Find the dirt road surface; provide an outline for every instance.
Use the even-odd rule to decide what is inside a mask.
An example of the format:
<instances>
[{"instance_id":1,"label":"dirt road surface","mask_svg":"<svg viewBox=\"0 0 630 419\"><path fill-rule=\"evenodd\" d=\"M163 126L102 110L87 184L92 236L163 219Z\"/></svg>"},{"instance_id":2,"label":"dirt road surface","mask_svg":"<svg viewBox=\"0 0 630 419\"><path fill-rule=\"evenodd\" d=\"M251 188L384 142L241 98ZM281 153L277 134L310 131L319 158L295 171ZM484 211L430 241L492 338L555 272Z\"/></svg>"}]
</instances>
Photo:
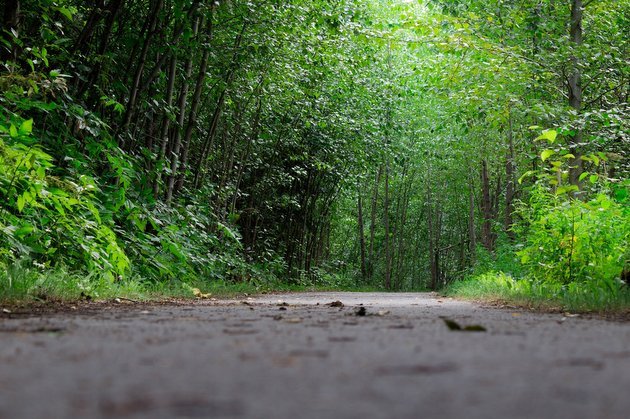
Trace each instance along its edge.
<instances>
[{"instance_id":1,"label":"dirt road surface","mask_svg":"<svg viewBox=\"0 0 630 419\"><path fill-rule=\"evenodd\" d=\"M33 316L0 312L0 419L107 418L447 418L630 418L630 324L563 314L535 314L515 309L494 309L426 294L320 293L264 295L232 301L205 301L178 306L115 304L84 310ZM454 328L486 329L482 331L450 330L448 323Z\"/></svg>"}]
</instances>

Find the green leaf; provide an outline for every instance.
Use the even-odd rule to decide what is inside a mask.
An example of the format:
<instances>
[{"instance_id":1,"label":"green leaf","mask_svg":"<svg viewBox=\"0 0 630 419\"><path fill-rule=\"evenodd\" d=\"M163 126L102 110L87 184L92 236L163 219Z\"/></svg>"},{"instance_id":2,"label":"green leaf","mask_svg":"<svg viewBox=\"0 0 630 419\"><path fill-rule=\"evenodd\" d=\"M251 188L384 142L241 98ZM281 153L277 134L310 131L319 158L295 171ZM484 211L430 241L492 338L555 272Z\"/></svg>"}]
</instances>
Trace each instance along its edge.
<instances>
[{"instance_id":1,"label":"green leaf","mask_svg":"<svg viewBox=\"0 0 630 419\"><path fill-rule=\"evenodd\" d=\"M25 205L25 199L23 195L19 195L17 199L17 208L19 212L22 212Z\"/></svg>"},{"instance_id":2,"label":"green leaf","mask_svg":"<svg viewBox=\"0 0 630 419\"><path fill-rule=\"evenodd\" d=\"M10 135L12 138L16 138L19 136L17 128L16 129L15 125L11 124L9 130Z\"/></svg>"},{"instance_id":3,"label":"green leaf","mask_svg":"<svg viewBox=\"0 0 630 419\"><path fill-rule=\"evenodd\" d=\"M597 174L593 174L589 176L589 181L593 184L595 184L599 178L599 175Z\"/></svg>"},{"instance_id":4,"label":"green leaf","mask_svg":"<svg viewBox=\"0 0 630 419\"><path fill-rule=\"evenodd\" d=\"M33 119L29 119L24 121L23 121L19 129L19 134L22 135L28 135L32 133L33 125Z\"/></svg>"},{"instance_id":5,"label":"green leaf","mask_svg":"<svg viewBox=\"0 0 630 419\"><path fill-rule=\"evenodd\" d=\"M518 183L521 184L522 184L523 180L528 177L536 173L533 171L528 171L522 175L518 180Z\"/></svg>"},{"instance_id":6,"label":"green leaf","mask_svg":"<svg viewBox=\"0 0 630 419\"><path fill-rule=\"evenodd\" d=\"M573 185L565 185L567 186L562 186L557 189L556 191L556 195L561 195L566 194L571 192L575 192L579 191L579 188L577 186Z\"/></svg>"},{"instance_id":7,"label":"green leaf","mask_svg":"<svg viewBox=\"0 0 630 419\"><path fill-rule=\"evenodd\" d=\"M557 137L557 131L553 130L545 130L540 136L535 139L538 140L544 140L542 139L549 141L550 143L554 143Z\"/></svg>"},{"instance_id":8,"label":"green leaf","mask_svg":"<svg viewBox=\"0 0 630 419\"><path fill-rule=\"evenodd\" d=\"M555 151L550 149L545 149L540 155L542 161L544 161L546 160L555 153Z\"/></svg>"},{"instance_id":9,"label":"green leaf","mask_svg":"<svg viewBox=\"0 0 630 419\"><path fill-rule=\"evenodd\" d=\"M57 11L69 20L72 21L73 19L73 15L72 11L64 7L60 7L56 9L58 10Z\"/></svg>"},{"instance_id":10,"label":"green leaf","mask_svg":"<svg viewBox=\"0 0 630 419\"><path fill-rule=\"evenodd\" d=\"M18 238L22 238L22 237L31 233L34 229L33 225L28 224L19 228L13 232L14 237Z\"/></svg>"},{"instance_id":11,"label":"green leaf","mask_svg":"<svg viewBox=\"0 0 630 419\"><path fill-rule=\"evenodd\" d=\"M589 172L583 172L579 177L579 181L583 181L588 175L589 177Z\"/></svg>"}]
</instances>

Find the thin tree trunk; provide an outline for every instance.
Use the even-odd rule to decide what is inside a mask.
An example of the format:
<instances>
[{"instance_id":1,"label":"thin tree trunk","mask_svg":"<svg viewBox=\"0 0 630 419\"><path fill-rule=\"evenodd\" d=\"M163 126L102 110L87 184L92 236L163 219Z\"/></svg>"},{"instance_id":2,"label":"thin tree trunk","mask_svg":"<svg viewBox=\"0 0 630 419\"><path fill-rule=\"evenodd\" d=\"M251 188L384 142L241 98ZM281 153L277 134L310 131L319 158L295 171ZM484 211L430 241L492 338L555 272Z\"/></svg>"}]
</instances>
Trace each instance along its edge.
<instances>
[{"instance_id":1,"label":"thin tree trunk","mask_svg":"<svg viewBox=\"0 0 630 419\"><path fill-rule=\"evenodd\" d=\"M492 231L493 209L490 191L490 184L486 159L482 163L481 177L482 183L482 213L483 217L482 230L482 243L488 251L492 251L493 249Z\"/></svg>"},{"instance_id":2,"label":"thin tree trunk","mask_svg":"<svg viewBox=\"0 0 630 419\"><path fill-rule=\"evenodd\" d=\"M203 182L204 176L203 170L205 165L205 162L211 151L221 115L223 106L225 99L226 90L224 88L219 97L212 116L209 129L203 144L201 153L197 163L193 185L195 189L200 188Z\"/></svg>"},{"instance_id":3,"label":"thin tree trunk","mask_svg":"<svg viewBox=\"0 0 630 419\"><path fill-rule=\"evenodd\" d=\"M210 49L206 47L203 53L200 66L193 97L191 104L191 109L184 137L182 150L181 167L184 171L188 162L188 157L191 138L196 125L201 95L205 82L208 63L210 53ZM182 170L182 173L174 174L177 178L177 184L175 190L175 194L183 188L185 175ZM212 19L210 19L208 30L208 42L212 35Z\"/></svg>"},{"instance_id":4,"label":"thin tree trunk","mask_svg":"<svg viewBox=\"0 0 630 419\"><path fill-rule=\"evenodd\" d=\"M161 141L158 161L165 165L166 149L167 151L169 136L170 118L167 111L172 107L177 66L177 57L174 53L171 58L168 79L169 81L167 86L166 101L166 105L163 118L162 125L160 132L160 137ZM157 172L154 187L154 197L157 198L160 190L160 183L163 171L163 167Z\"/></svg>"},{"instance_id":5,"label":"thin tree trunk","mask_svg":"<svg viewBox=\"0 0 630 419\"><path fill-rule=\"evenodd\" d=\"M366 246L364 234L363 208L362 199L362 195L360 189L358 191L358 200L357 204L358 210L358 230L360 246L361 279L364 283L367 278L366 253Z\"/></svg>"},{"instance_id":6,"label":"thin tree trunk","mask_svg":"<svg viewBox=\"0 0 630 419\"><path fill-rule=\"evenodd\" d=\"M204 176L203 171L206 160L211 150L214 139L223 107L226 93L230 86L237 68L238 56L238 50L241 44L247 25L247 20L243 25L235 41L233 54L231 64L225 79L225 85L220 95L212 117L210 127L206 138L202 147L202 151L195 170L195 175L193 183L195 188L199 188L203 182Z\"/></svg>"},{"instance_id":7,"label":"thin tree trunk","mask_svg":"<svg viewBox=\"0 0 630 419\"><path fill-rule=\"evenodd\" d=\"M179 43L180 39L186 28L185 22L192 19L198 9L200 4L200 0L195 0L190 7L187 14L186 19L181 21L179 25L174 28L172 41L169 44L174 47ZM170 54L162 54L155 64L149 76L144 83L141 84L138 94L142 93L146 89L147 89L160 74L162 66Z\"/></svg>"},{"instance_id":8,"label":"thin tree trunk","mask_svg":"<svg viewBox=\"0 0 630 419\"><path fill-rule=\"evenodd\" d=\"M178 103L178 107L179 113L174 135L173 148L171 152L170 167L171 173L168 179L166 194L165 198L167 205L172 201L179 165L180 152L182 144L182 130L184 126L189 88L189 80L192 74L193 55L189 52L189 56L185 66L185 73L180 92ZM199 24L199 19L196 19L193 28L193 36L197 36Z\"/></svg>"},{"instance_id":9,"label":"thin tree trunk","mask_svg":"<svg viewBox=\"0 0 630 419\"><path fill-rule=\"evenodd\" d=\"M142 76L146 64L148 51L156 31L158 18L160 12L163 6L163 0L157 0L151 12L149 19L149 29L145 38L134 76L133 83L126 109L122 126L123 132L127 130L132 117L135 112L136 104Z\"/></svg>"},{"instance_id":10,"label":"thin tree trunk","mask_svg":"<svg viewBox=\"0 0 630 419\"><path fill-rule=\"evenodd\" d=\"M471 181L469 189L469 211L468 222L469 244L469 250L470 254L471 264L475 264L476 254L476 242L475 219L475 202L474 189Z\"/></svg>"},{"instance_id":11,"label":"thin tree trunk","mask_svg":"<svg viewBox=\"0 0 630 419\"><path fill-rule=\"evenodd\" d=\"M438 269L439 269L437 257L437 245L435 239L436 235L432 199L429 185L427 188L427 230L429 241L429 254L430 276L430 290L436 290L437 286L439 273Z\"/></svg>"},{"instance_id":12,"label":"thin tree trunk","mask_svg":"<svg viewBox=\"0 0 630 419\"><path fill-rule=\"evenodd\" d=\"M108 4L108 9L106 13L107 17L104 24L104 28L103 32L100 36L100 41L96 53L97 56L104 56L110 41L111 35L113 29L120 11L124 4L125 0L111 0ZM78 96L82 96L86 92L92 87L96 85L102 69L102 65L94 65L90 71L86 81L81 85L78 92ZM93 105L98 101L97 95L95 90L92 90L87 101Z\"/></svg>"},{"instance_id":13,"label":"thin tree trunk","mask_svg":"<svg viewBox=\"0 0 630 419\"><path fill-rule=\"evenodd\" d=\"M385 270L385 288L390 291L391 288L391 264L392 260L391 243L390 233L389 210L389 177L390 167L389 156L386 162L385 174L384 205L384 216L385 238L385 255L386 259Z\"/></svg>"},{"instance_id":14,"label":"thin tree trunk","mask_svg":"<svg viewBox=\"0 0 630 419\"><path fill-rule=\"evenodd\" d=\"M368 278L372 278L374 271L375 261L374 250L375 238L376 218L378 199L379 192L380 186L380 180L382 175L383 167L384 166L380 165L376 176L371 202L370 227L370 238L368 254L368 273Z\"/></svg>"},{"instance_id":15,"label":"thin tree trunk","mask_svg":"<svg viewBox=\"0 0 630 419\"><path fill-rule=\"evenodd\" d=\"M582 108L582 101L583 97L582 92L581 73L579 60L576 52L571 58L572 72L568 80L568 89L569 105L579 114ZM571 140L571 144L572 154L576 157L570 160L569 180L571 184L580 187L579 177L583 171L581 156L581 145L583 137L582 127L574 126L575 134ZM583 13L583 0L573 0L571 10L570 39L576 50L583 44L583 31L582 27Z\"/></svg>"},{"instance_id":16,"label":"thin tree trunk","mask_svg":"<svg viewBox=\"0 0 630 419\"><path fill-rule=\"evenodd\" d=\"M413 170L408 180L406 174L407 170L404 170L402 201L400 211L400 227L397 231L398 248L397 255L396 275L397 277L397 289L401 289L404 285L403 282L405 278L406 268L405 270L406 265L404 264L406 252L406 246L405 228L407 220L407 212L409 204L409 197L415 174Z\"/></svg>"},{"instance_id":17,"label":"thin tree trunk","mask_svg":"<svg viewBox=\"0 0 630 419\"><path fill-rule=\"evenodd\" d=\"M514 152L513 135L512 116L510 111L508 130L508 153L506 161L506 186L505 219L504 227L507 235L512 241L516 238L512 229L513 223L514 204L513 204L515 193L515 184L514 180L515 170L514 163L515 159Z\"/></svg>"},{"instance_id":18,"label":"thin tree trunk","mask_svg":"<svg viewBox=\"0 0 630 419\"><path fill-rule=\"evenodd\" d=\"M90 43L91 38L97 25L103 16L103 10L105 7L105 0L98 0L92 10L84 26L71 51L73 52L77 51L82 53L86 53Z\"/></svg>"}]
</instances>

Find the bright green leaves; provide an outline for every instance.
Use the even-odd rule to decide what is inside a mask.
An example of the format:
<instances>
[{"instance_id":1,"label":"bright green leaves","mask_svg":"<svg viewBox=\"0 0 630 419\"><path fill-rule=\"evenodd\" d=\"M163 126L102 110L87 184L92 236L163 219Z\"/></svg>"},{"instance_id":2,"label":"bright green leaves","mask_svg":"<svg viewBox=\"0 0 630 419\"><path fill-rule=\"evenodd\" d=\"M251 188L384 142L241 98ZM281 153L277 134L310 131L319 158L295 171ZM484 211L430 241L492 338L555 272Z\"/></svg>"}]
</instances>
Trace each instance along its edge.
<instances>
[{"instance_id":1,"label":"bright green leaves","mask_svg":"<svg viewBox=\"0 0 630 419\"><path fill-rule=\"evenodd\" d=\"M540 157L543 162L545 161L551 156L556 153L555 151L550 149L547 149L542 152L541 151Z\"/></svg>"},{"instance_id":2,"label":"bright green leaves","mask_svg":"<svg viewBox=\"0 0 630 419\"><path fill-rule=\"evenodd\" d=\"M31 233L35 230L34 226L30 224L27 224L20 227L13 232L14 237L18 239L20 239L27 235Z\"/></svg>"},{"instance_id":3,"label":"bright green leaves","mask_svg":"<svg viewBox=\"0 0 630 419\"><path fill-rule=\"evenodd\" d=\"M589 182L593 184L597 183L600 177L597 173L593 173L585 172L579 176L579 181L582 181L588 178Z\"/></svg>"},{"instance_id":4,"label":"bright green leaves","mask_svg":"<svg viewBox=\"0 0 630 419\"><path fill-rule=\"evenodd\" d=\"M565 283L591 281L612 284L623 268L625 261L625 256L629 250L630 228L630 218L625 215L622 206L603 194L599 194L592 200L585 202L578 200L558 200L539 188L533 191L529 208L524 205L520 211L529 222L525 247L518 254L534 279L546 281L560 281Z\"/></svg>"},{"instance_id":5,"label":"bright green leaves","mask_svg":"<svg viewBox=\"0 0 630 419\"><path fill-rule=\"evenodd\" d=\"M540 135L535 139L538 140L545 140L553 144L556 140L558 133L556 130L544 130L541 135Z\"/></svg>"},{"instance_id":6,"label":"bright green leaves","mask_svg":"<svg viewBox=\"0 0 630 419\"><path fill-rule=\"evenodd\" d=\"M19 133L16 127L12 124L11 123L9 130L10 136L15 139L18 138L19 134Z\"/></svg>"},{"instance_id":7,"label":"bright green leaves","mask_svg":"<svg viewBox=\"0 0 630 419\"><path fill-rule=\"evenodd\" d=\"M33 129L33 119L30 119L23 121L19 129L19 135L25 136L31 134Z\"/></svg>"},{"instance_id":8,"label":"bright green leaves","mask_svg":"<svg viewBox=\"0 0 630 419\"><path fill-rule=\"evenodd\" d=\"M72 266L80 265L87 266L92 270L98 270L113 278L127 273L130 267L129 260L117 242L116 236L108 225L103 224L98 209L98 204L93 194L96 189L92 178L82 176L76 181L53 176L49 173L54 168L51 156L33 143L38 139L32 138L33 128L33 119L23 120L19 125L0 126L0 133L4 133L4 140L0 136L0 194L3 198L0 205L0 249L8 248L16 251L16 256L35 256L45 263L56 257L56 249L64 248L64 260Z\"/></svg>"}]
</instances>

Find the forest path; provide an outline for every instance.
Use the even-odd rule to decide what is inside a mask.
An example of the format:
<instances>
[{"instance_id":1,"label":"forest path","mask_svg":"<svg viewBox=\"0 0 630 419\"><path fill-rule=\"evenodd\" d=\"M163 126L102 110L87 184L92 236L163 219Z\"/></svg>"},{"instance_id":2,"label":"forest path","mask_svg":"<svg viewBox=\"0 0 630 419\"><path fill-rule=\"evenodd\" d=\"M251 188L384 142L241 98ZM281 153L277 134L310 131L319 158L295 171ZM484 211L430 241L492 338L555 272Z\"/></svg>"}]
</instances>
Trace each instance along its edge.
<instances>
[{"instance_id":1,"label":"forest path","mask_svg":"<svg viewBox=\"0 0 630 419\"><path fill-rule=\"evenodd\" d=\"M81 312L26 316L4 313L0 319L0 419L37 418L515 418L626 418L630 407L630 324L558 314L537 314L514 309L494 309L423 293L306 293L262 295L237 301L207 301L175 306L119 304ZM443 318L454 320L461 326L482 325L486 332L451 331ZM328 305L339 300L343 307Z\"/></svg>"}]
</instances>

